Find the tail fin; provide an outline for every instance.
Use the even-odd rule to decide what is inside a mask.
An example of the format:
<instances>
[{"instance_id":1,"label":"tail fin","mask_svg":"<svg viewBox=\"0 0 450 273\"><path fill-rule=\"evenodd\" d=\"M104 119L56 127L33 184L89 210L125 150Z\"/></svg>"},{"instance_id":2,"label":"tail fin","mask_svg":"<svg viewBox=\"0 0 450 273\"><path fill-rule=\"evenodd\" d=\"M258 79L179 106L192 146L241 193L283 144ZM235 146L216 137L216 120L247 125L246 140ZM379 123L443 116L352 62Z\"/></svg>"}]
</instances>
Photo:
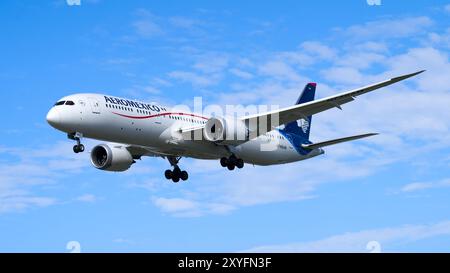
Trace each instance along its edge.
<instances>
[{"instance_id":1,"label":"tail fin","mask_svg":"<svg viewBox=\"0 0 450 273\"><path fill-rule=\"evenodd\" d=\"M313 116L309 116L297 121L290 122L285 125L284 131L298 135L304 139L309 140L312 117ZM300 104L309 102L314 100L317 83L308 83L299 97L296 102L296 104Z\"/></svg>"}]
</instances>

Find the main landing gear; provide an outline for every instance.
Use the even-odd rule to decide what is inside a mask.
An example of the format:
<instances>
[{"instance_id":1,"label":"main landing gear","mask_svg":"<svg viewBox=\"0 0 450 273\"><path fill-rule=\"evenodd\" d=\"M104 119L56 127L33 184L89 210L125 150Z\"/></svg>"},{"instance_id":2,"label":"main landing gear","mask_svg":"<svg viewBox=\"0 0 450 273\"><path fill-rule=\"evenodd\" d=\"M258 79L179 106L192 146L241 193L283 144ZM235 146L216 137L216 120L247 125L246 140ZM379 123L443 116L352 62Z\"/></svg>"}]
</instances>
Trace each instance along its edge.
<instances>
[{"instance_id":1,"label":"main landing gear","mask_svg":"<svg viewBox=\"0 0 450 273\"><path fill-rule=\"evenodd\" d=\"M182 157L168 157L169 163L174 167L173 170L168 169L168 170L165 171L165 175L166 179L170 180L170 179L175 183L179 182L180 180L185 181L188 179L188 174L187 172L183 170L182 172L180 168L179 169L178 163L181 158Z\"/></svg>"},{"instance_id":2,"label":"main landing gear","mask_svg":"<svg viewBox=\"0 0 450 273\"><path fill-rule=\"evenodd\" d=\"M238 158L234 155L229 156L231 157L225 158L227 157L223 157L220 159L220 163L222 167L227 167L229 171L230 170L234 170L235 168L236 167L240 169L244 167L244 162L242 159Z\"/></svg>"},{"instance_id":3,"label":"main landing gear","mask_svg":"<svg viewBox=\"0 0 450 273\"><path fill-rule=\"evenodd\" d=\"M76 153L84 152L85 148L83 144L81 144L81 138L84 136L80 133L76 132L77 133L72 133L68 134L68 138L76 141L77 143L77 144L73 146L73 150L75 154Z\"/></svg>"}]
</instances>

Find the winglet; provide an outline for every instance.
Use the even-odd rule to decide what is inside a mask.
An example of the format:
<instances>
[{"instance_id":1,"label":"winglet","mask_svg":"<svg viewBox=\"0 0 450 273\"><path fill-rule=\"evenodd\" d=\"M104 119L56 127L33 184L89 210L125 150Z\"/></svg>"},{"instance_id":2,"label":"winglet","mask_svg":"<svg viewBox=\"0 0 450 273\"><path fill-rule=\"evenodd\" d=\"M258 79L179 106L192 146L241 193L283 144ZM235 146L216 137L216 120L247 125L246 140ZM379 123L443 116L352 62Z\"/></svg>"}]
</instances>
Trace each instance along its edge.
<instances>
[{"instance_id":1,"label":"winglet","mask_svg":"<svg viewBox=\"0 0 450 273\"><path fill-rule=\"evenodd\" d=\"M414 73L408 74L401 76L393 78L391 80L396 82L404 80L408 78L413 77L422 73L426 71L427 70L422 70Z\"/></svg>"}]
</instances>

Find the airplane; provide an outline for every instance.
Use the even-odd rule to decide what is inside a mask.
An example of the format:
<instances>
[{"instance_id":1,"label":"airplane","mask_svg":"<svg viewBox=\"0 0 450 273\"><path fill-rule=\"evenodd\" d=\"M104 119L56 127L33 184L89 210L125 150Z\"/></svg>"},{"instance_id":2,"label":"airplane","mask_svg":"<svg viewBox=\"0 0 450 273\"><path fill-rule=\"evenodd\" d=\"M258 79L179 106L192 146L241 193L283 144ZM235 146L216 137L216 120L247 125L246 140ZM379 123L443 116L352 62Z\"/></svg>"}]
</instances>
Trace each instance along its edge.
<instances>
[{"instance_id":1,"label":"airplane","mask_svg":"<svg viewBox=\"0 0 450 273\"><path fill-rule=\"evenodd\" d=\"M240 169L246 164L259 165L263 166L289 163L308 159L324 154L324 147L377 135L373 133L357 135L314 143L310 141L312 115L334 108L342 109L342 105L354 100L358 96L415 76L425 71L423 70L324 98L315 100L316 83L308 83L294 105L289 107L240 117L220 116L207 116L187 111L180 111L155 103L146 103L135 100L100 94L86 93L69 95L58 100L49 111L46 117L47 122L56 129L66 133L69 139L76 141L73 151L77 153L84 151L84 146L81 142L82 138L89 138L108 142L95 146L91 151L90 156L92 165L99 170L120 172L128 170L135 162L145 156L160 157L167 159L172 168L164 172L165 178L176 182L188 180L188 172L179 168L179 160L184 157L209 160L219 160L221 166L229 170ZM263 146L273 144L272 149L262 149Z\"/></svg>"}]
</instances>

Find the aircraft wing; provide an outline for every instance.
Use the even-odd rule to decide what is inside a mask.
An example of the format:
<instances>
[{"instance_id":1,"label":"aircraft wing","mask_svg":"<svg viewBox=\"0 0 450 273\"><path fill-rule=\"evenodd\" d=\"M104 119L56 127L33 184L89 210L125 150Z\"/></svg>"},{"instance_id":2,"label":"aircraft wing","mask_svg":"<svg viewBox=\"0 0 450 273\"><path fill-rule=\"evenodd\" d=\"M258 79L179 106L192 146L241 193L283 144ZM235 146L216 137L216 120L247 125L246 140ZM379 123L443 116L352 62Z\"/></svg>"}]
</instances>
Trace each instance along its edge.
<instances>
[{"instance_id":1,"label":"aircraft wing","mask_svg":"<svg viewBox=\"0 0 450 273\"><path fill-rule=\"evenodd\" d=\"M133 157L133 158L137 159L143 156L157 157L162 156L156 150L152 150L152 148L148 147L139 146L129 145L123 145L130 153ZM113 144L117 146L118 144ZM121 144L118 145L122 146L121 145Z\"/></svg>"},{"instance_id":2,"label":"aircraft wing","mask_svg":"<svg viewBox=\"0 0 450 273\"><path fill-rule=\"evenodd\" d=\"M397 77L384 81L332 96L317 100L273 111L242 117L241 120L256 125L259 129L258 135L266 133L260 128L267 128L267 131L271 131L280 125L308 117L309 116L322 112L335 107L341 109L341 105L354 100L358 96L401 81L417 75L425 71L425 70ZM266 122L265 127L261 126ZM278 123L276 121L278 115ZM274 122L271 121L273 118Z\"/></svg>"},{"instance_id":3,"label":"aircraft wing","mask_svg":"<svg viewBox=\"0 0 450 273\"><path fill-rule=\"evenodd\" d=\"M205 124L202 124L202 125L190 127L185 127L180 129L180 133L181 133L184 139L189 140L202 140L203 138L203 130L205 126Z\"/></svg>"}]
</instances>

